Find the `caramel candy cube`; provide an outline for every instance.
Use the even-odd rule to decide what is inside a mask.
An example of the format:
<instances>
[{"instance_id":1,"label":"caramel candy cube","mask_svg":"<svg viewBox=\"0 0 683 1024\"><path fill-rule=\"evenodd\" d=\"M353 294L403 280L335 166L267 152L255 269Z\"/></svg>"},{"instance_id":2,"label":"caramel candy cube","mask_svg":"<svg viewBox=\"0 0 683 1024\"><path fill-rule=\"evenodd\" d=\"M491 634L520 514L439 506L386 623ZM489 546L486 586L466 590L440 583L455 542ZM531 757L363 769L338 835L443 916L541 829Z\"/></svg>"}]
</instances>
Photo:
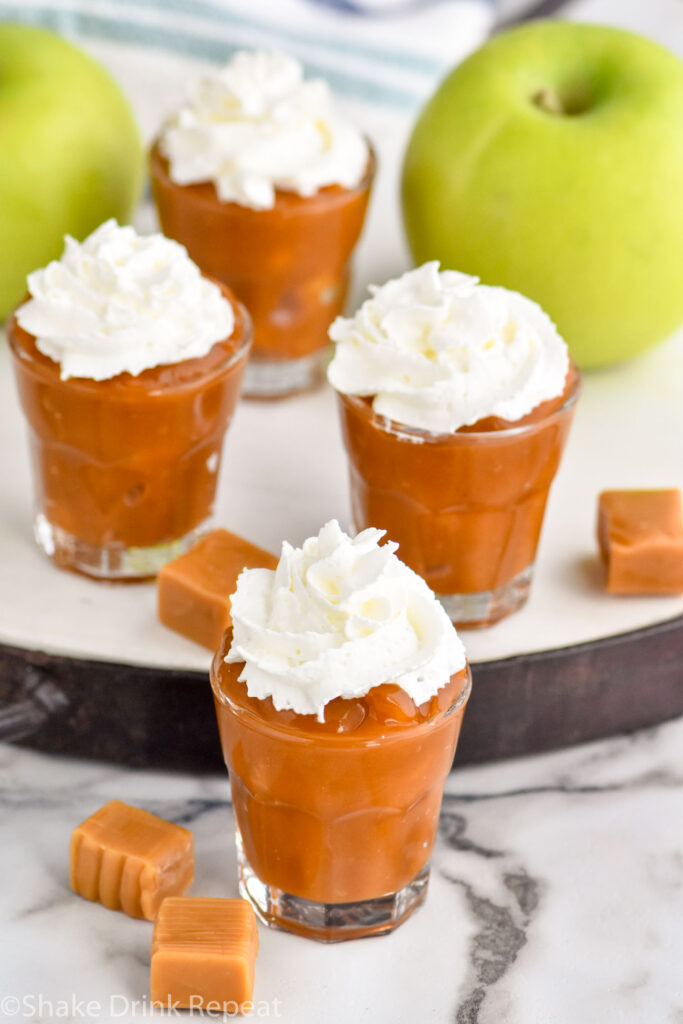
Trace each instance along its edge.
<instances>
[{"instance_id":1,"label":"caramel candy cube","mask_svg":"<svg viewBox=\"0 0 683 1024\"><path fill-rule=\"evenodd\" d=\"M674 594L683 592L683 515L680 489L662 489L658 490L613 490L601 492L599 499L597 532L601 555L606 569L606 586L608 591L615 594Z\"/></svg>"},{"instance_id":2,"label":"caramel candy cube","mask_svg":"<svg viewBox=\"0 0 683 1024\"><path fill-rule=\"evenodd\" d=\"M258 935L254 910L247 900L236 898L167 898L162 905L155 925L151 953L151 1001L169 1008L173 1007L228 1012L245 1012L252 999L255 961L258 947Z\"/></svg>"},{"instance_id":3,"label":"caramel candy cube","mask_svg":"<svg viewBox=\"0 0 683 1024\"><path fill-rule=\"evenodd\" d=\"M238 576L244 568L276 568L278 559L269 552L224 529L217 529L210 533L194 547L162 568L158 578L158 616L163 624L193 641L213 651L218 648L224 631L230 624L230 597L235 590Z\"/></svg>"},{"instance_id":4,"label":"caramel candy cube","mask_svg":"<svg viewBox=\"0 0 683 1024\"><path fill-rule=\"evenodd\" d=\"M73 831L70 849L70 879L73 890L87 899L100 902L109 909L122 911L132 917L154 920L164 897L182 894L192 882L194 871L193 834L188 830L116 799L103 806Z\"/></svg>"}]
</instances>

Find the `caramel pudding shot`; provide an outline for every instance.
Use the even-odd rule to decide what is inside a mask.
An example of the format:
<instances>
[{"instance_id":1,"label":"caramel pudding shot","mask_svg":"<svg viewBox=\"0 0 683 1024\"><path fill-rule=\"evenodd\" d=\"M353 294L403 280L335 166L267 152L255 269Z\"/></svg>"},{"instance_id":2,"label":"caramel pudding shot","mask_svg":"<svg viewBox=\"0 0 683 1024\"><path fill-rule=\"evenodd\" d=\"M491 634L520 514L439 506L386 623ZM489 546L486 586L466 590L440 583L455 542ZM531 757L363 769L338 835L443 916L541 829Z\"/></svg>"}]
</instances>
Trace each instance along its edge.
<instances>
[{"instance_id":1,"label":"caramel pudding shot","mask_svg":"<svg viewBox=\"0 0 683 1024\"><path fill-rule=\"evenodd\" d=\"M298 549L284 542L277 569L245 569L232 596L232 630L228 630L214 659L211 675L223 752L229 770L236 821L241 893L251 900L263 921L309 937L330 941L379 933L397 927L424 899L445 779L450 769L470 688L470 676L462 643L443 608L422 578L398 559L395 543L384 541L382 530L368 529L351 539L332 520Z\"/></svg>"},{"instance_id":2,"label":"caramel pudding shot","mask_svg":"<svg viewBox=\"0 0 683 1024\"><path fill-rule=\"evenodd\" d=\"M105 579L147 578L192 543L208 524L214 501L224 435L236 405L251 339L250 319L227 287L202 275L181 245L160 235L140 236L132 229L108 220L81 244L67 236L62 258L28 276L29 297L16 311L7 328L20 400L28 424L35 485L35 536L40 547L60 566Z\"/></svg>"},{"instance_id":3,"label":"caramel pudding shot","mask_svg":"<svg viewBox=\"0 0 683 1024\"><path fill-rule=\"evenodd\" d=\"M357 529L372 525L387 531L400 544L401 556L439 596L453 621L463 626L486 626L518 609L527 599L548 494L566 441L580 387L580 378L552 321L536 303L518 293L480 284L477 279L454 271L441 271L434 261L370 291L371 296L351 319L337 318L329 332L337 347L327 375L338 393L343 435L349 458L353 518Z\"/></svg>"},{"instance_id":4,"label":"caramel pudding shot","mask_svg":"<svg viewBox=\"0 0 683 1024\"><path fill-rule=\"evenodd\" d=\"M229 285L248 308L254 323L254 345L245 379L245 395L274 397L313 386L323 377L329 343L327 331L334 317L342 310L349 283L350 257L362 230L374 169L374 155L365 137L338 111L326 82L318 79L306 80L299 62L279 52L238 52L225 67L207 73L191 86L185 102L162 128L150 154L153 192L163 232L183 243L203 271Z\"/></svg>"}]
</instances>

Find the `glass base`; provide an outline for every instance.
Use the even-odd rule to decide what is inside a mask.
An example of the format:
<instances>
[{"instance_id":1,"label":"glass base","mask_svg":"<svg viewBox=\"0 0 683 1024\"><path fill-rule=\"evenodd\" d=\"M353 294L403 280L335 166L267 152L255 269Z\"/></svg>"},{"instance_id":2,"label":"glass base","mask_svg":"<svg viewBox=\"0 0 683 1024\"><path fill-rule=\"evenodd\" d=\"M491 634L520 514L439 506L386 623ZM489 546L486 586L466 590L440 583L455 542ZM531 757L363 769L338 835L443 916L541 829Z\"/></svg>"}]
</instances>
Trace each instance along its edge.
<instances>
[{"instance_id":1,"label":"glass base","mask_svg":"<svg viewBox=\"0 0 683 1024\"><path fill-rule=\"evenodd\" d=\"M329 346L300 359L268 360L253 354L248 361L243 382L242 393L244 397L261 399L278 398L316 387L323 381L327 364L329 360Z\"/></svg>"},{"instance_id":2,"label":"glass base","mask_svg":"<svg viewBox=\"0 0 683 1024\"><path fill-rule=\"evenodd\" d=\"M148 547L125 547L119 544L97 546L86 543L51 523L41 512L34 519L34 534L37 544L59 567L75 571L100 580L119 581L133 581L153 578L166 563L182 554L195 544L208 531L210 524L208 519L192 531L179 539Z\"/></svg>"},{"instance_id":3,"label":"glass base","mask_svg":"<svg viewBox=\"0 0 683 1024\"><path fill-rule=\"evenodd\" d=\"M448 595L438 594L439 599L454 624L460 628L480 628L489 626L506 617L521 608L528 599L534 568L532 564L507 583L493 590L480 592Z\"/></svg>"},{"instance_id":4,"label":"glass base","mask_svg":"<svg viewBox=\"0 0 683 1024\"><path fill-rule=\"evenodd\" d=\"M251 902L260 920L265 924L305 937L328 943L374 936L392 931L406 920L426 899L430 867L426 866L400 891L362 901L331 904L310 901L287 893L260 880L253 871L244 854L238 831L237 843L240 895Z\"/></svg>"}]
</instances>

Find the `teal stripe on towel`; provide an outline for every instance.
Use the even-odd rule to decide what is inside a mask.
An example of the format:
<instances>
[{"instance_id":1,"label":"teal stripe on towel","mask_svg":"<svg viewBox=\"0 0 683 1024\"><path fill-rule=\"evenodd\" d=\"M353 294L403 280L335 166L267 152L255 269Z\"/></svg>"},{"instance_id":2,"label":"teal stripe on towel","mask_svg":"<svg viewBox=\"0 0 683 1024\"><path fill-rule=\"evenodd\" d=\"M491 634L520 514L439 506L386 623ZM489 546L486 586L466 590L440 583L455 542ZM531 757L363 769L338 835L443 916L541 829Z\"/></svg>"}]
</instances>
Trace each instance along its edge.
<instances>
[{"instance_id":1,"label":"teal stripe on towel","mask_svg":"<svg viewBox=\"0 0 683 1024\"><path fill-rule=\"evenodd\" d=\"M228 10L205 0L161 0L116 0L120 6L129 6L139 9L150 9L163 12L169 11L223 24L263 33L297 46L310 46L316 49L323 49L333 53L358 57L372 64L384 64L397 70L434 77L444 71L444 63L429 57L400 50L384 49L354 42L336 40L328 36L309 36L305 33L295 32L280 24L271 25Z\"/></svg>"},{"instance_id":2,"label":"teal stripe on towel","mask_svg":"<svg viewBox=\"0 0 683 1024\"><path fill-rule=\"evenodd\" d=\"M60 32L109 41L144 46L165 52L172 52L205 60L219 64L226 62L233 54L244 47L223 42L207 35L171 29L158 25L150 25L98 14L19 3L0 3L0 18L38 25ZM324 77L338 94L395 109L411 109L423 98L416 92L402 89L370 79L328 68L307 60L302 60L306 74L313 77Z\"/></svg>"}]
</instances>

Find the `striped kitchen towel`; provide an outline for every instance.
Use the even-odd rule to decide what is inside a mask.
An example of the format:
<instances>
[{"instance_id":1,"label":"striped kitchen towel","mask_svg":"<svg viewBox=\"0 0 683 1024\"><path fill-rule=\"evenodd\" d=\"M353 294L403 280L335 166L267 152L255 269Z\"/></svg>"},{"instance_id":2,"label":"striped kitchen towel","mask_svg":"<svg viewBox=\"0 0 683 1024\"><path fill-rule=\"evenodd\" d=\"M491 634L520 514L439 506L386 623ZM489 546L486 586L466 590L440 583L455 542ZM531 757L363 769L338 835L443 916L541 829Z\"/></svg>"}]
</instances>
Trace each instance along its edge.
<instances>
[{"instance_id":1,"label":"striped kitchen towel","mask_svg":"<svg viewBox=\"0 0 683 1024\"><path fill-rule=\"evenodd\" d=\"M237 49L259 47L286 49L303 62L307 74L326 77L339 96L393 110L411 111L431 92L438 77L481 42L493 23L493 0L39 0L0 1L0 20L19 20L48 26L99 51L112 48L142 48L176 57L215 63L225 62Z\"/></svg>"},{"instance_id":2,"label":"striped kitchen towel","mask_svg":"<svg viewBox=\"0 0 683 1024\"><path fill-rule=\"evenodd\" d=\"M110 69L130 98L147 141L152 138L163 120L183 99L189 80L197 76L207 64L223 64L237 49L261 47L284 50L301 60L307 75L326 77L347 113L371 138L380 161L367 228L358 251L356 284L352 303L362 298L369 281L382 281L406 268L409 261L403 236L398 199L400 169L405 142L417 111L445 72L484 40L494 21L495 0L13 0L0 0L0 20L23 21L51 28L76 41ZM157 222L148 196L135 217L140 230L155 230Z\"/></svg>"}]
</instances>

